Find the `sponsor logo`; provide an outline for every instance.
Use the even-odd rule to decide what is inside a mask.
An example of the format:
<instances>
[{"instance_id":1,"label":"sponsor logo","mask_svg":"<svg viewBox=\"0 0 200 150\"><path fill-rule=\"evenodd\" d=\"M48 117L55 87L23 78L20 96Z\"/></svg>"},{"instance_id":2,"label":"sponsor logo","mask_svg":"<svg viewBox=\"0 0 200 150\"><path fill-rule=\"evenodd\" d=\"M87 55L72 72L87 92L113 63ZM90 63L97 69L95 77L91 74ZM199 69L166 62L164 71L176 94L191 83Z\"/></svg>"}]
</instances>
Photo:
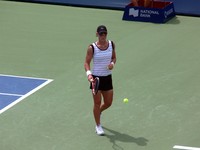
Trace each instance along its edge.
<instances>
[{"instance_id":1,"label":"sponsor logo","mask_svg":"<svg viewBox=\"0 0 200 150\"><path fill-rule=\"evenodd\" d=\"M159 12L158 11L150 10L141 10L140 13L140 17L150 18L152 14L153 15L159 15Z\"/></svg>"},{"instance_id":2,"label":"sponsor logo","mask_svg":"<svg viewBox=\"0 0 200 150\"><path fill-rule=\"evenodd\" d=\"M134 8L130 8L129 11L129 16L138 17L139 15L139 10L135 10Z\"/></svg>"},{"instance_id":3,"label":"sponsor logo","mask_svg":"<svg viewBox=\"0 0 200 150\"><path fill-rule=\"evenodd\" d=\"M155 15L159 15L159 12L158 11L150 10L141 10L141 13L146 14L150 14L148 15L154 14Z\"/></svg>"},{"instance_id":4,"label":"sponsor logo","mask_svg":"<svg viewBox=\"0 0 200 150\"><path fill-rule=\"evenodd\" d=\"M173 8L169 9L169 10L164 12L164 15L166 19L170 14L174 13L173 12Z\"/></svg>"},{"instance_id":5,"label":"sponsor logo","mask_svg":"<svg viewBox=\"0 0 200 150\"><path fill-rule=\"evenodd\" d=\"M159 11L151 10L147 10L143 9L145 10L141 9L140 11L136 9L132 8L130 8L129 11L129 16L138 17L150 18L152 14L153 15L159 15Z\"/></svg>"}]
</instances>

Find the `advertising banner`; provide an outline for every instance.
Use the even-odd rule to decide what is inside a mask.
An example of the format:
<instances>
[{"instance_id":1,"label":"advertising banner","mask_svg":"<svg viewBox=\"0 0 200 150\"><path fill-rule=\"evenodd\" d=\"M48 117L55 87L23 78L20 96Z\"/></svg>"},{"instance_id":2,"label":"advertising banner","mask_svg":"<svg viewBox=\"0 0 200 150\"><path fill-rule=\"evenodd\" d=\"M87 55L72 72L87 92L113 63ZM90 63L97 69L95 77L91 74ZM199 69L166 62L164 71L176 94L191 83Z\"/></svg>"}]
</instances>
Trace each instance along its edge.
<instances>
[{"instance_id":1,"label":"advertising banner","mask_svg":"<svg viewBox=\"0 0 200 150\"><path fill-rule=\"evenodd\" d=\"M175 12L173 3L171 2L163 2L157 1L153 3L152 7L144 8L146 7L135 7L130 4L126 6L124 12L122 20L133 21L149 22L158 23L164 23L166 22L175 16Z\"/></svg>"}]
</instances>

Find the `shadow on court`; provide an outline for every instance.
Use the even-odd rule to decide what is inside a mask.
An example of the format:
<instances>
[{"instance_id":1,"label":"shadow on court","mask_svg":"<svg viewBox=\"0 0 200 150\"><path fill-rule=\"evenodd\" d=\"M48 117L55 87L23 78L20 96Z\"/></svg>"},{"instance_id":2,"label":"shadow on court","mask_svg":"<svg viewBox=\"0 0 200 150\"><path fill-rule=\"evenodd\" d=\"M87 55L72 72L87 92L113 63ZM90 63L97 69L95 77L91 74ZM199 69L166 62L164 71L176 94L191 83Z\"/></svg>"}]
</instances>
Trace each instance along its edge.
<instances>
[{"instance_id":1,"label":"shadow on court","mask_svg":"<svg viewBox=\"0 0 200 150\"><path fill-rule=\"evenodd\" d=\"M140 146L146 146L148 141L148 140L143 137L139 137L137 138L130 136L131 135L121 133L105 127L103 127L103 128L113 134L105 134L105 137L107 137L113 145L112 148L115 150L122 150L124 149L120 146L116 144L117 141L124 142L134 143Z\"/></svg>"},{"instance_id":2,"label":"shadow on court","mask_svg":"<svg viewBox=\"0 0 200 150\"><path fill-rule=\"evenodd\" d=\"M167 22L165 23L168 24L172 24L177 25L175 24L180 24L180 21L178 17L176 16Z\"/></svg>"}]
</instances>

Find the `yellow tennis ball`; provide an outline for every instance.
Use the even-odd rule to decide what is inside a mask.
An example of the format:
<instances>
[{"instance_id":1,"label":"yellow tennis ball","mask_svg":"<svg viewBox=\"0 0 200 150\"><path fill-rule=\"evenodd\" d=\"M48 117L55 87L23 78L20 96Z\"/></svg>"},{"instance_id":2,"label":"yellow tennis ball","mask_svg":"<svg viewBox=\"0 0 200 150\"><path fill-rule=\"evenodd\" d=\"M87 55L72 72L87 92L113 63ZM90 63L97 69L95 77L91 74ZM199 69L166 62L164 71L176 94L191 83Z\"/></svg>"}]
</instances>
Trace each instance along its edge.
<instances>
[{"instance_id":1,"label":"yellow tennis ball","mask_svg":"<svg viewBox=\"0 0 200 150\"><path fill-rule=\"evenodd\" d=\"M128 103L129 99L128 101L128 98L124 98L123 101L124 103Z\"/></svg>"}]
</instances>

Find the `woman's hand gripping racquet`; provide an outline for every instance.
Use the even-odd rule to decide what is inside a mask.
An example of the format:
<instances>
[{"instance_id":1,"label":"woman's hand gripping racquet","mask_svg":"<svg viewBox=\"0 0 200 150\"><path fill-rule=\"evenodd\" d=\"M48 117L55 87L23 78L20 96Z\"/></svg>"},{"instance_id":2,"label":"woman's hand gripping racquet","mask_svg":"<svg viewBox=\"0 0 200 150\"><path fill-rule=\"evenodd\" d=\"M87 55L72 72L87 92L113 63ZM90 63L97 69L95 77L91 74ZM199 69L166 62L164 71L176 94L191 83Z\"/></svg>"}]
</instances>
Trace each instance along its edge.
<instances>
[{"instance_id":1,"label":"woman's hand gripping racquet","mask_svg":"<svg viewBox=\"0 0 200 150\"><path fill-rule=\"evenodd\" d=\"M96 77L96 78L91 80L92 87L92 91L93 95L96 95L98 93L99 85L100 81L98 77Z\"/></svg>"}]
</instances>

